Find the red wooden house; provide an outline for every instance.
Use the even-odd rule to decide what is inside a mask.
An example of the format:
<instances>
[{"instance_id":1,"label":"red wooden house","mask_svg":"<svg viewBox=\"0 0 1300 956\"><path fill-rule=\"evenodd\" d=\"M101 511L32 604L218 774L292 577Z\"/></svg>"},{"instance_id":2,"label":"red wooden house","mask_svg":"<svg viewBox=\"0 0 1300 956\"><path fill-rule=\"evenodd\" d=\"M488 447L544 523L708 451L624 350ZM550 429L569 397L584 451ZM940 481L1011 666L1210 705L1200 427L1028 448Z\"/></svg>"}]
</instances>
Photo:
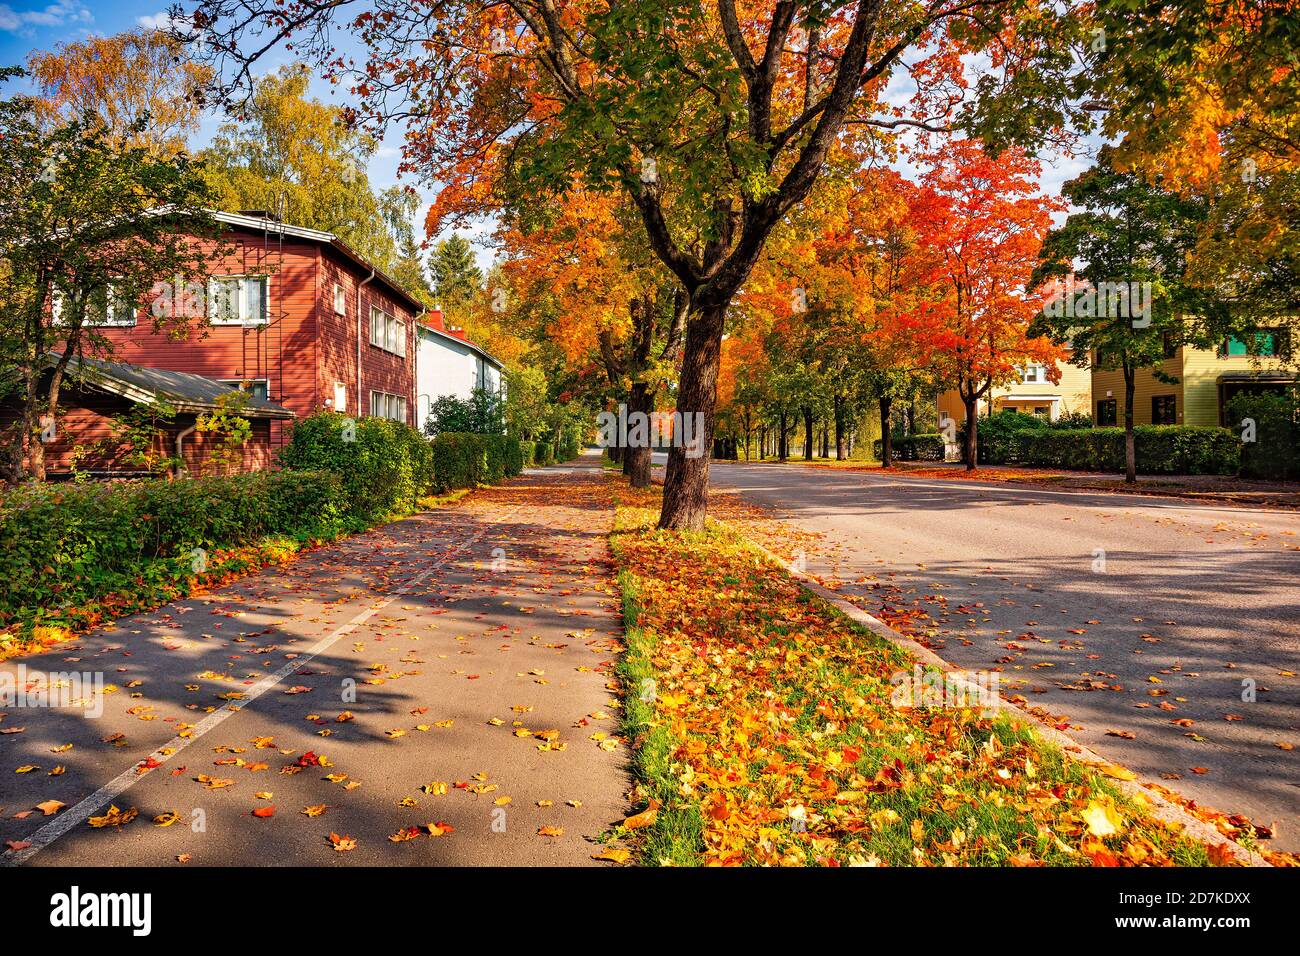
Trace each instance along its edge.
<instances>
[{"instance_id":1,"label":"red wooden house","mask_svg":"<svg viewBox=\"0 0 1300 956\"><path fill-rule=\"evenodd\" d=\"M111 315L103 330L116 346L114 362L191 373L251 390L253 397L278 404L300 417L326 408L358 417L377 415L415 425L414 369L416 324L425 307L331 233L285 224L266 212L215 213L227 229L227 254L212 268L201 316L191 321L189 334L180 340L154 330L148 313ZM272 454L288 440L287 423L271 419L269 442Z\"/></svg>"}]
</instances>

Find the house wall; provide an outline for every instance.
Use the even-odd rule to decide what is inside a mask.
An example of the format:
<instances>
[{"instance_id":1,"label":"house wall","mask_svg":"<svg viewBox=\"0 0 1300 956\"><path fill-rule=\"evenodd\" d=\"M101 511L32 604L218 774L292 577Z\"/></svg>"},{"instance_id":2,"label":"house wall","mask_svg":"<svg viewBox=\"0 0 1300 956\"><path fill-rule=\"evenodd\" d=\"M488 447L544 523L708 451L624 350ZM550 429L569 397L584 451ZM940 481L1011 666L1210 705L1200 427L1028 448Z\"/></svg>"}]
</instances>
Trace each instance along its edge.
<instances>
[{"instance_id":1,"label":"house wall","mask_svg":"<svg viewBox=\"0 0 1300 956\"><path fill-rule=\"evenodd\" d=\"M1138 370L1135 377L1134 424L1150 424L1152 419L1152 398L1156 396L1173 395L1175 399L1177 424L1196 424L1185 420L1184 384L1182 380L1182 357L1185 347L1181 347L1172 357L1163 361L1159 367L1163 374L1178 378L1178 383L1172 385L1158 380L1151 369ZM1125 416L1124 379L1122 370L1106 370L1094 369L1092 377L1093 408L1094 422L1098 421L1097 404L1110 398L1116 401L1116 424L1123 425ZM1214 421L1209 424L1217 424L1217 412Z\"/></svg>"},{"instance_id":2,"label":"house wall","mask_svg":"<svg viewBox=\"0 0 1300 956\"><path fill-rule=\"evenodd\" d=\"M1220 424L1218 387L1218 376L1228 372L1277 371L1287 367L1279 359L1247 356L1219 356L1216 349L1201 349L1183 345L1172 358L1164 361L1160 367L1163 372L1178 379L1178 384L1170 385L1157 380L1151 369L1140 369L1135 375L1134 424L1151 424L1151 397L1158 395L1175 395L1178 424L1211 426ZM1110 397L1117 401L1117 424L1122 424L1124 416L1124 387L1122 371L1099 371L1093 372L1094 415L1096 402Z\"/></svg>"},{"instance_id":3,"label":"house wall","mask_svg":"<svg viewBox=\"0 0 1300 956\"><path fill-rule=\"evenodd\" d=\"M1017 382L994 388L979 403L980 414L988 413L990 403L994 412L1006 408L1033 414L1035 408L1047 406L1052 409L1050 413L1053 418L1066 414L1089 411L1092 386L1092 375L1088 369L1063 362L1057 365L1062 377L1058 385L1049 381L1033 382ZM937 405L941 422L945 413L960 427L965 421L965 409L957 389L951 389L938 395ZM1056 403L1043 399L1057 397Z\"/></svg>"},{"instance_id":4,"label":"house wall","mask_svg":"<svg viewBox=\"0 0 1300 956\"><path fill-rule=\"evenodd\" d=\"M234 228L226 239L233 249L209 270L212 275L268 274L268 323L264 326L212 325L197 311L181 332L154 331L148 311L140 313L135 327L104 327L103 334L118 346L112 360L194 373L222 380L251 379L267 381L269 398L302 417L333 405L336 381L346 385L347 413L360 418L369 414L371 389L407 397L407 423L414 425L415 313L377 278L361 291L361 394L357 389L357 288L371 274L329 247L308 241ZM407 329L407 356L400 357L370 344L369 314L372 304L405 321ZM271 449L281 448L290 439L291 423L277 421L270 424ZM334 313L333 285L336 280L345 285L347 302L345 315Z\"/></svg>"},{"instance_id":5,"label":"house wall","mask_svg":"<svg viewBox=\"0 0 1300 956\"><path fill-rule=\"evenodd\" d=\"M316 245L277 236L234 231L226 239L233 251L209 267L210 275L268 275L268 323L263 326L211 325L197 309L184 328L154 330L150 313L142 310L134 327L100 329L117 347L113 360L198 374L221 380L267 380L269 397L300 416L320 407L317 376L316 275L319 254ZM276 422L271 426L272 446L279 447L288 440L287 423Z\"/></svg>"},{"instance_id":6,"label":"house wall","mask_svg":"<svg viewBox=\"0 0 1300 956\"><path fill-rule=\"evenodd\" d=\"M64 410L59 420L55 440L44 445L46 470L53 477L69 473L74 463L74 448L87 449L100 441L107 444L95 454L83 454L77 465L81 470L138 472L138 466L124 462L112 438L112 418L128 411L133 405L126 398L94 389L71 388L64 391L61 404ZM267 419L252 419L252 436L242 449L242 459L234 470L249 471L264 470L272 466L274 458L271 440L273 423ZM185 468L195 477L231 470L216 464L210 456L217 443L215 437L194 432L187 436L182 446ZM174 455L176 435L196 424L197 415L178 414L174 421L162 425L154 447L162 457ZM12 399L0 403L0 427L6 427L16 421L20 413L19 402Z\"/></svg>"},{"instance_id":7,"label":"house wall","mask_svg":"<svg viewBox=\"0 0 1300 956\"><path fill-rule=\"evenodd\" d=\"M370 271L363 272L332 250L324 249L321 256L318 298L320 363L318 389L321 399L318 407L332 407L337 382L346 387L347 409L339 409L357 418L370 415L370 392L374 390L404 396L407 400L407 424L415 425L415 378L417 331L417 314L391 294L379 279L366 283ZM372 306L401 319L406 325L406 356L402 357L370 344L370 314ZM361 290L361 374L359 395L357 381L357 289ZM334 309L334 285L338 281L344 288L346 301L344 314Z\"/></svg>"},{"instance_id":8,"label":"house wall","mask_svg":"<svg viewBox=\"0 0 1300 956\"><path fill-rule=\"evenodd\" d=\"M417 427L423 430L430 404L441 397L450 395L466 400L476 386L499 391L501 387L501 374L499 369L485 360L468 345L420 327L416 376L417 412Z\"/></svg>"}]
</instances>

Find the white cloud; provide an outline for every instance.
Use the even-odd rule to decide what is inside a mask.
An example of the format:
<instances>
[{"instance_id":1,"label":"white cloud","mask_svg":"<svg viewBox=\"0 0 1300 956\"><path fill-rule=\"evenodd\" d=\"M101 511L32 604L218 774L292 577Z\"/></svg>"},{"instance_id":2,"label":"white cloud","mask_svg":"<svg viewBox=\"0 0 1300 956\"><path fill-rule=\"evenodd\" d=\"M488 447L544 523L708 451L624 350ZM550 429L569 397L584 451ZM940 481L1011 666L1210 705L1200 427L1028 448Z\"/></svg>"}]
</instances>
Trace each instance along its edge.
<instances>
[{"instance_id":1,"label":"white cloud","mask_svg":"<svg viewBox=\"0 0 1300 956\"><path fill-rule=\"evenodd\" d=\"M74 0L58 0L40 9L16 11L7 4L0 4L0 31L24 33L30 32L33 28L65 26L81 23L89 23L93 21L93 15L84 5Z\"/></svg>"},{"instance_id":2,"label":"white cloud","mask_svg":"<svg viewBox=\"0 0 1300 956\"><path fill-rule=\"evenodd\" d=\"M147 30L169 30L174 22L172 18L167 12L163 11L156 14L150 15L143 15L136 18L136 24Z\"/></svg>"}]
</instances>

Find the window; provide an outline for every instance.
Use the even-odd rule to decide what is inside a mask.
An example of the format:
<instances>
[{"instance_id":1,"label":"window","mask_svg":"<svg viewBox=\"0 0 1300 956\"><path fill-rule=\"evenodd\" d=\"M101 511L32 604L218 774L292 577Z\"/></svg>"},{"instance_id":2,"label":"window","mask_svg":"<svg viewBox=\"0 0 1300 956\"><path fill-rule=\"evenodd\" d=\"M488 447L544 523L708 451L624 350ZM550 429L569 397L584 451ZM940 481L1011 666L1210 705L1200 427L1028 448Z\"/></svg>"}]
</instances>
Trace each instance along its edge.
<instances>
[{"instance_id":1,"label":"window","mask_svg":"<svg viewBox=\"0 0 1300 956\"><path fill-rule=\"evenodd\" d=\"M269 383L267 379L242 380L236 379L234 380L220 380L223 384L248 392L252 398L260 400L269 400Z\"/></svg>"},{"instance_id":2,"label":"window","mask_svg":"<svg viewBox=\"0 0 1300 956\"><path fill-rule=\"evenodd\" d=\"M1176 395L1159 395L1152 397L1152 414L1151 418L1152 424L1169 425L1176 424Z\"/></svg>"},{"instance_id":3,"label":"window","mask_svg":"<svg viewBox=\"0 0 1300 956\"><path fill-rule=\"evenodd\" d=\"M267 323L267 294L268 280L266 276L223 276L212 278L209 283L209 321L214 324L254 325Z\"/></svg>"},{"instance_id":4,"label":"window","mask_svg":"<svg viewBox=\"0 0 1300 956\"><path fill-rule=\"evenodd\" d=\"M85 326L131 327L136 325L136 310L133 304L110 287L101 289L91 294L86 304L83 322ZM52 324L61 326L64 303L63 294L55 291L51 301Z\"/></svg>"},{"instance_id":5,"label":"window","mask_svg":"<svg viewBox=\"0 0 1300 956\"><path fill-rule=\"evenodd\" d=\"M1039 365L1034 364L1025 366L1022 372L1022 383L1036 383L1045 381L1045 369Z\"/></svg>"},{"instance_id":6,"label":"window","mask_svg":"<svg viewBox=\"0 0 1300 956\"><path fill-rule=\"evenodd\" d=\"M1115 426L1117 423L1117 400L1113 399L1107 399L1097 401L1097 409L1096 424L1101 427L1108 426Z\"/></svg>"},{"instance_id":7,"label":"window","mask_svg":"<svg viewBox=\"0 0 1300 956\"><path fill-rule=\"evenodd\" d=\"M407 420L406 409L406 400L403 396L371 390L371 416L385 418L403 423Z\"/></svg>"},{"instance_id":8,"label":"window","mask_svg":"<svg viewBox=\"0 0 1300 956\"><path fill-rule=\"evenodd\" d=\"M1254 355L1264 357L1277 357L1286 351L1284 330L1270 330L1250 333L1240 336L1234 335L1221 342L1218 349L1218 357L1224 357Z\"/></svg>"},{"instance_id":9,"label":"window","mask_svg":"<svg viewBox=\"0 0 1300 956\"><path fill-rule=\"evenodd\" d=\"M341 283L335 282L333 285L333 308L335 313L342 315L346 314L346 293Z\"/></svg>"},{"instance_id":10,"label":"window","mask_svg":"<svg viewBox=\"0 0 1300 956\"><path fill-rule=\"evenodd\" d=\"M370 328L370 344L400 356L406 356L406 323L372 306Z\"/></svg>"},{"instance_id":11,"label":"window","mask_svg":"<svg viewBox=\"0 0 1300 956\"><path fill-rule=\"evenodd\" d=\"M333 407L335 411L344 412L347 408L347 388L345 383L341 382L335 382L333 386Z\"/></svg>"}]
</instances>

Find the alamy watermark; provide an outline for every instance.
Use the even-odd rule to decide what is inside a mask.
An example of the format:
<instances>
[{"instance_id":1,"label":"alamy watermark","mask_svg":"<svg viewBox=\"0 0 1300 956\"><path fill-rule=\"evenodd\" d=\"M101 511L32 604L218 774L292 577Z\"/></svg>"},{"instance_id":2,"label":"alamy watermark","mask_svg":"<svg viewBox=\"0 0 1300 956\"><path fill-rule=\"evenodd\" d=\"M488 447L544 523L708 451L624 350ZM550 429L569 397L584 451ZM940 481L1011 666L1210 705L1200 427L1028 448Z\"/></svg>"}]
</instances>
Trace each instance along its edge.
<instances>
[{"instance_id":1,"label":"alamy watermark","mask_svg":"<svg viewBox=\"0 0 1300 956\"><path fill-rule=\"evenodd\" d=\"M603 448L618 447L643 448L663 447L670 444L684 449L686 458L698 458L704 454L704 416L702 412L629 412L625 404L620 403L617 411L605 411L597 414L597 424L600 429L598 443Z\"/></svg>"},{"instance_id":2,"label":"alamy watermark","mask_svg":"<svg viewBox=\"0 0 1300 956\"><path fill-rule=\"evenodd\" d=\"M1070 278L1059 284L1054 295L1044 304L1043 315L1053 318L1128 318L1133 328L1148 328L1151 324L1153 286L1151 282L1122 281L1118 282L1100 282L1095 285Z\"/></svg>"},{"instance_id":3,"label":"alamy watermark","mask_svg":"<svg viewBox=\"0 0 1300 956\"><path fill-rule=\"evenodd\" d=\"M96 718L102 716L104 707L104 677L102 672L55 672L47 673L28 669L25 664L20 663L14 672L0 672L0 708L83 708L85 717Z\"/></svg>"},{"instance_id":4,"label":"alamy watermark","mask_svg":"<svg viewBox=\"0 0 1300 956\"><path fill-rule=\"evenodd\" d=\"M934 669L927 669L916 663L911 671L898 671L891 676L890 682L894 687L891 697L891 704L897 708L979 708L982 716L991 717L996 713L999 696L1000 675L991 671L966 672L962 671L944 672Z\"/></svg>"}]
</instances>

